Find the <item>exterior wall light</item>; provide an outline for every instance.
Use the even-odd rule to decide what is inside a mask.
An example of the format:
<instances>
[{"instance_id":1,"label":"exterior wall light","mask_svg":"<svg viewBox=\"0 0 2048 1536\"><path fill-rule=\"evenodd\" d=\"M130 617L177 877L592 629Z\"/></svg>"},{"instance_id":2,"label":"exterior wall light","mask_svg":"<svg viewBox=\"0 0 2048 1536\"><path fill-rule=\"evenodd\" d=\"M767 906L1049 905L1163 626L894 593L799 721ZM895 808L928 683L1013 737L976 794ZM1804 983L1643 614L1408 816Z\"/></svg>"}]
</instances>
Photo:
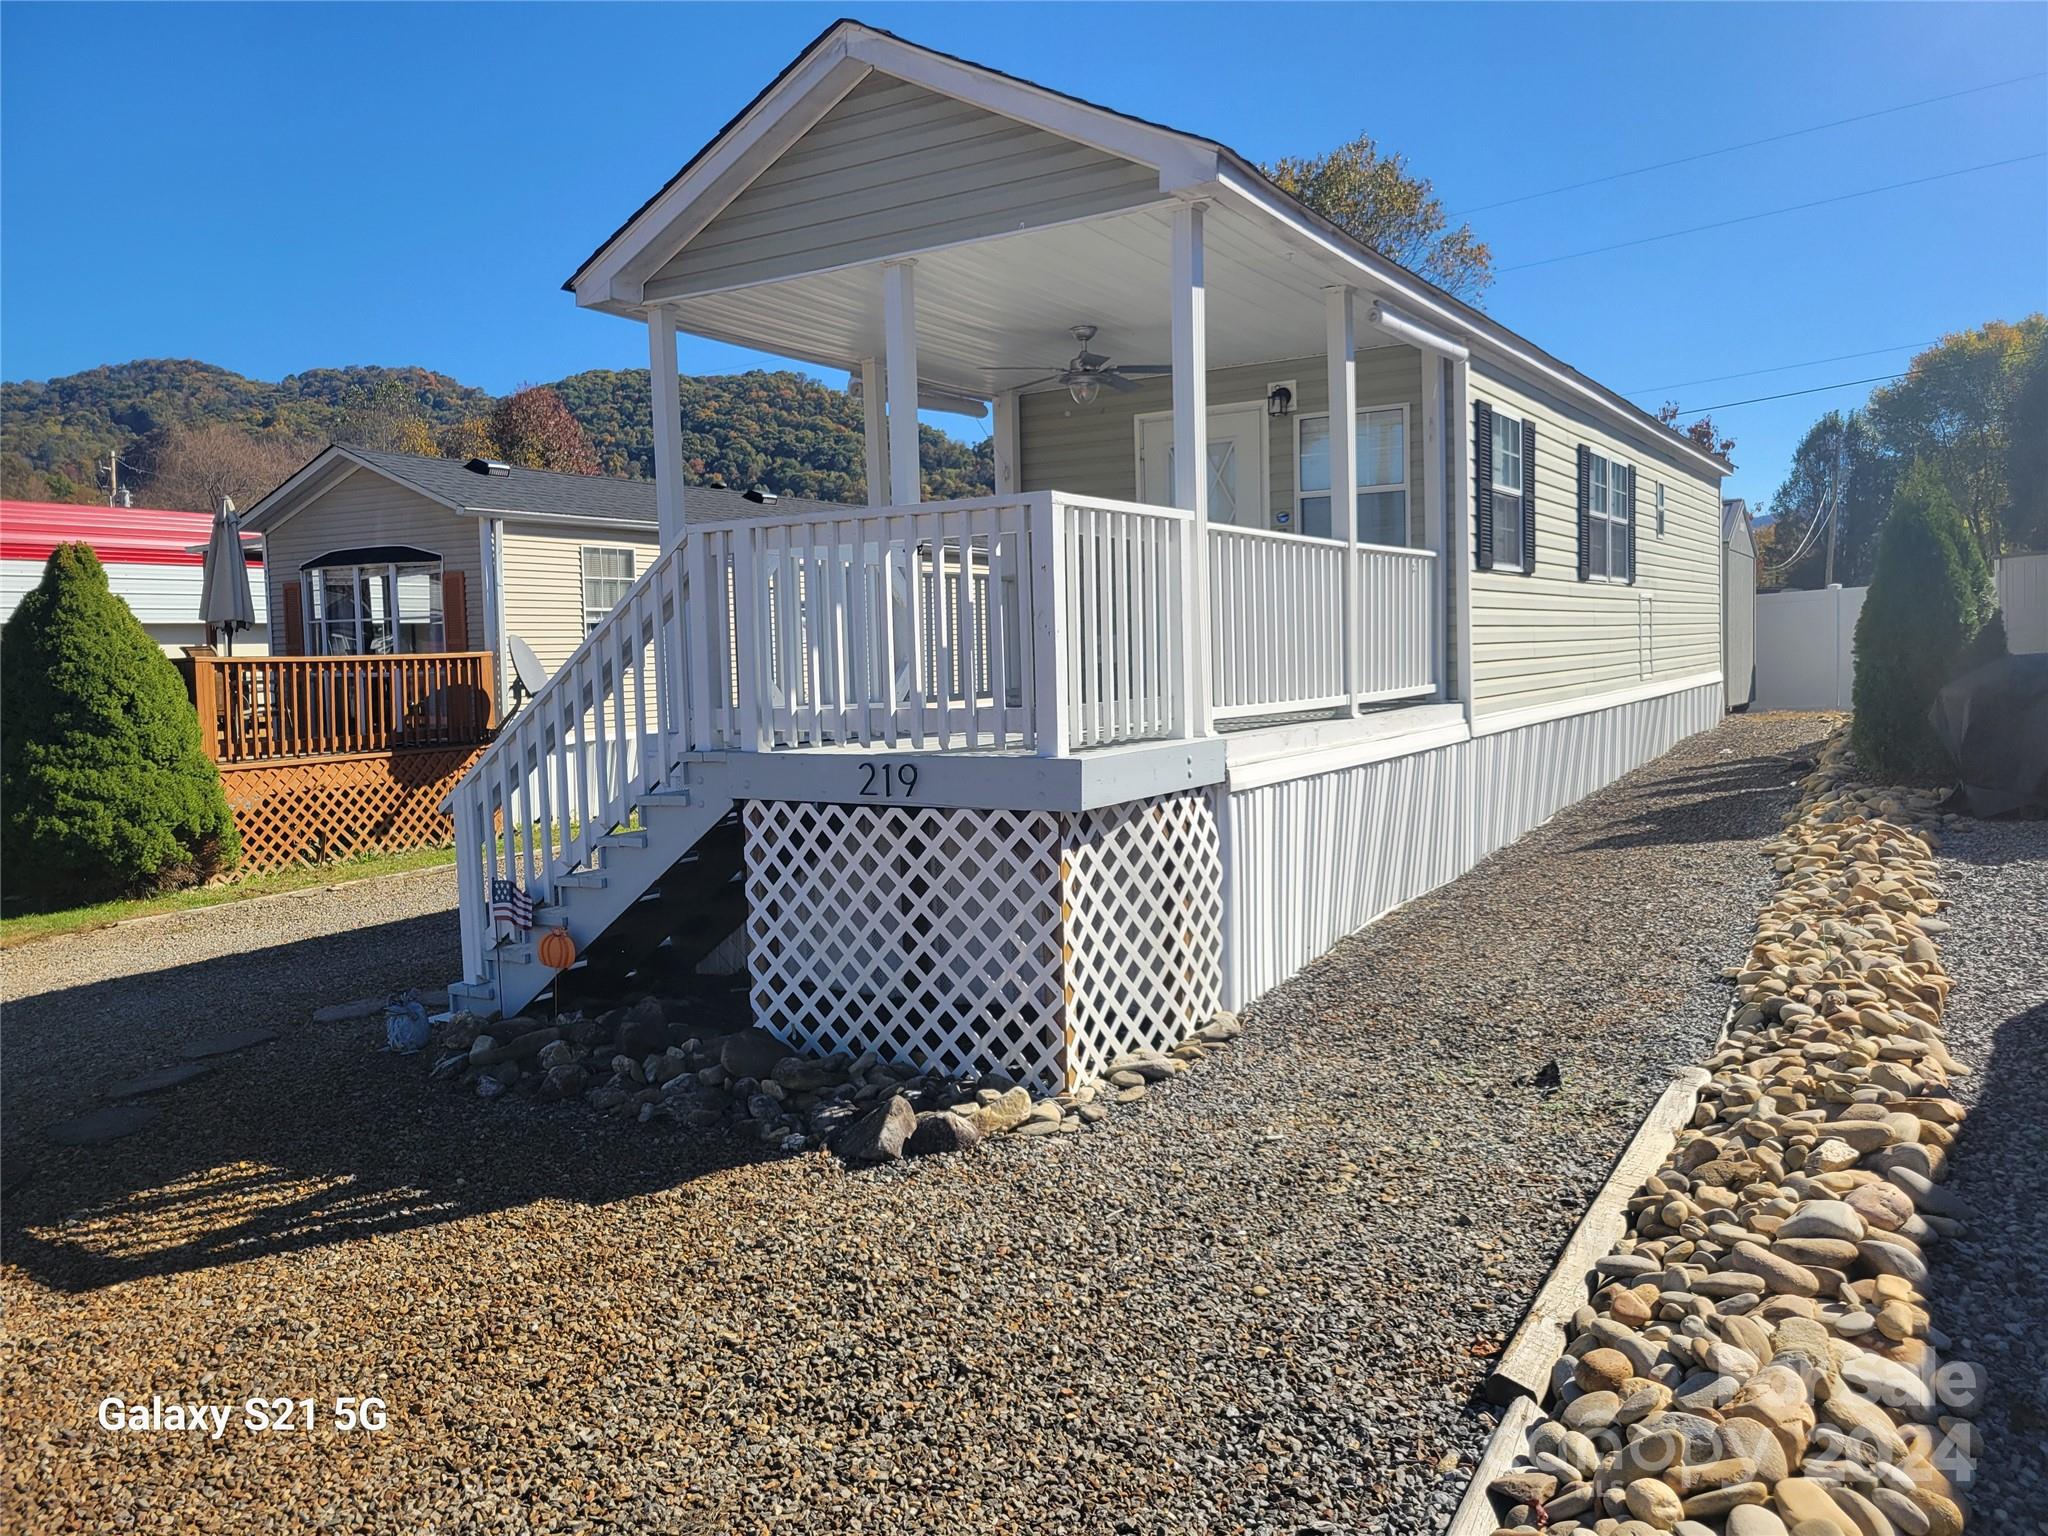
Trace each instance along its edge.
<instances>
[{"instance_id":1,"label":"exterior wall light","mask_svg":"<svg viewBox=\"0 0 2048 1536\"><path fill-rule=\"evenodd\" d=\"M1292 415L1294 408L1294 394L1286 385L1275 385L1267 397L1266 405L1268 416L1278 418Z\"/></svg>"}]
</instances>

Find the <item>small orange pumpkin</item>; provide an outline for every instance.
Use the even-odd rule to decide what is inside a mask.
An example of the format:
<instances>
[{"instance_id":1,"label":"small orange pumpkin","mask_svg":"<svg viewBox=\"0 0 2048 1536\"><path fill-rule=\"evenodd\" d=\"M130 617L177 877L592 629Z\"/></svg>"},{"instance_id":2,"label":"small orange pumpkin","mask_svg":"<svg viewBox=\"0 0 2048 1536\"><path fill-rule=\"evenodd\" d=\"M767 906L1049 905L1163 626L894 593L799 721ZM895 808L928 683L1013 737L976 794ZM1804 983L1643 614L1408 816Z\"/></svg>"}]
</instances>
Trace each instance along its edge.
<instances>
[{"instance_id":1,"label":"small orange pumpkin","mask_svg":"<svg viewBox=\"0 0 2048 1536\"><path fill-rule=\"evenodd\" d=\"M555 927L545 930L539 937L537 948L537 957L544 966L559 971L568 969L576 959L576 948L572 937L566 927Z\"/></svg>"}]
</instances>

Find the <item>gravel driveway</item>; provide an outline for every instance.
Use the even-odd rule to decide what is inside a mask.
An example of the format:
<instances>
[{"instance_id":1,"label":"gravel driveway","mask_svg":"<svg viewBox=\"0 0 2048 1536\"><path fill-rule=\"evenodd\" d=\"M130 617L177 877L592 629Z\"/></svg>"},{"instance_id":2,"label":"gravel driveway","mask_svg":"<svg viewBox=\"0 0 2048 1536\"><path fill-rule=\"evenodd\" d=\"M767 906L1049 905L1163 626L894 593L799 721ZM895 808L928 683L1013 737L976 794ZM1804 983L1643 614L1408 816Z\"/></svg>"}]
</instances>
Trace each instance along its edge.
<instances>
[{"instance_id":1,"label":"gravel driveway","mask_svg":"<svg viewBox=\"0 0 2048 1536\"><path fill-rule=\"evenodd\" d=\"M581 1105L487 1104L426 1083L420 1063L378 1054L379 1024L306 1025L310 1005L448 974L454 920L431 906L349 931L268 916L259 952L106 939L92 963L8 956L6 1135L29 1174L5 1212L7 1524L14 1528L758 1531L1424 1531L1442 1522L1491 1426L1472 1395L1591 1193L1672 1067L1702 1054L1726 1007L1719 969L1743 955L1768 879L1754 844L1775 830L1826 721L1753 715L1695 739L1344 945L1257 1007L1243 1042L1085 1136L1000 1141L966 1158L849 1174L821 1155L776 1160L718 1136L594 1120ZM118 1058L153 1066L176 1033L279 1022L286 1034L165 1095L162 1120L125 1141L59 1152L36 1134ZM383 1432L125 1434L94 1423L96 1404L114 1395L214 1400L377 1394L390 1404ZM1531 1082L1554 1059L1561 1089Z\"/></svg>"}]
</instances>

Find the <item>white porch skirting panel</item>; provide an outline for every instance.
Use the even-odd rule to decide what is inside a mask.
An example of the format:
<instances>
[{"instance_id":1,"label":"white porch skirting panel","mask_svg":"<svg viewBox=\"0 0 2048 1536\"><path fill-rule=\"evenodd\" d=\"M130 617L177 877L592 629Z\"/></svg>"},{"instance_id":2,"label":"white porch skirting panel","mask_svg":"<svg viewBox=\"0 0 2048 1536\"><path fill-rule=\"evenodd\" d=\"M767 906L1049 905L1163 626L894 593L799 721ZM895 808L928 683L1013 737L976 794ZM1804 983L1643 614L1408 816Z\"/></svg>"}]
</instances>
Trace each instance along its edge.
<instances>
[{"instance_id":1,"label":"white porch skirting panel","mask_svg":"<svg viewBox=\"0 0 2048 1536\"><path fill-rule=\"evenodd\" d=\"M1223 1007L1241 1009L1351 934L1392 909L1448 882L1562 809L1719 721L1722 689L1717 676L1709 683L1490 731L1482 719L1480 735L1359 764L1229 791L1223 806L1224 936Z\"/></svg>"},{"instance_id":2,"label":"white porch skirting panel","mask_svg":"<svg viewBox=\"0 0 2048 1536\"><path fill-rule=\"evenodd\" d=\"M1213 793L1199 790L1076 812L869 806L770 800L750 800L744 814L751 998L755 1022L807 1053L878 1051L893 1063L951 1073L994 1071L1047 1088L1076 1087L1134 1046L1168 1047L1211 1017L1218 1006L1221 957L1221 865Z\"/></svg>"}]
</instances>

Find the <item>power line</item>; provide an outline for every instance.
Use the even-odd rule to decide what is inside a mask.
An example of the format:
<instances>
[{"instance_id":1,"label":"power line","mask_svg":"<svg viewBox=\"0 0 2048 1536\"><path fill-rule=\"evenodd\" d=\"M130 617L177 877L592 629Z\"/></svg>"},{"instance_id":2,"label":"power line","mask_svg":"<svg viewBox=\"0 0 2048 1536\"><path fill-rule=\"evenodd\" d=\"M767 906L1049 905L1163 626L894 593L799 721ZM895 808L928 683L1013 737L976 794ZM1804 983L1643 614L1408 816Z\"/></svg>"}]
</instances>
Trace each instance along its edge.
<instances>
[{"instance_id":1,"label":"power line","mask_svg":"<svg viewBox=\"0 0 2048 1536\"><path fill-rule=\"evenodd\" d=\"M1704 224L1499 268L1499 272L1512 272L1640 246L1902 189L2047 158L2048 151L2029 154L1952 170Z\"/></svg>"},{"instance_id":2,"label":"power line","mask_svg":"<svg viewBox=\"0 0 2048 1536\"><path fill-rule=\"evenodd\" d=\"M1681 406L1681 412L1699 412L1703 414L1749 404L1777 400L1864 384L1891 382L1906 377L1906 373L1896 373L1891 375L1841 382L1834 384L1729 402L1703 407Z\"/></svg>"},{"instance_id":3,"label":"power line","mask_svg":"<svg viewBox=\"0 0 2048 1536\"><path fill-rule=\"evenodd\" d=\"M1904 350L1915 350L1939 345L1932 340L1873 349L1734 373L1629 390L1621 392L1630 396L1655 394L1665 390L1693 387L1699 385L1798 369L1830 362L1863 358Z\"/></svg>"},{"instance_id":4,"label":"power line","mask_svg":"<svg viewBox=\"0 0 2048 1536\"><path fill-rule=\"evenodd\" d=\"M1931 97L1875 110L1677 158L1468 208L1450 217L1462 218L1469 214L1514 205L1744 150L1779 142L1833 128L2043 78L2048 72L2039 71Z\"/></svg>"}]
</instances>

